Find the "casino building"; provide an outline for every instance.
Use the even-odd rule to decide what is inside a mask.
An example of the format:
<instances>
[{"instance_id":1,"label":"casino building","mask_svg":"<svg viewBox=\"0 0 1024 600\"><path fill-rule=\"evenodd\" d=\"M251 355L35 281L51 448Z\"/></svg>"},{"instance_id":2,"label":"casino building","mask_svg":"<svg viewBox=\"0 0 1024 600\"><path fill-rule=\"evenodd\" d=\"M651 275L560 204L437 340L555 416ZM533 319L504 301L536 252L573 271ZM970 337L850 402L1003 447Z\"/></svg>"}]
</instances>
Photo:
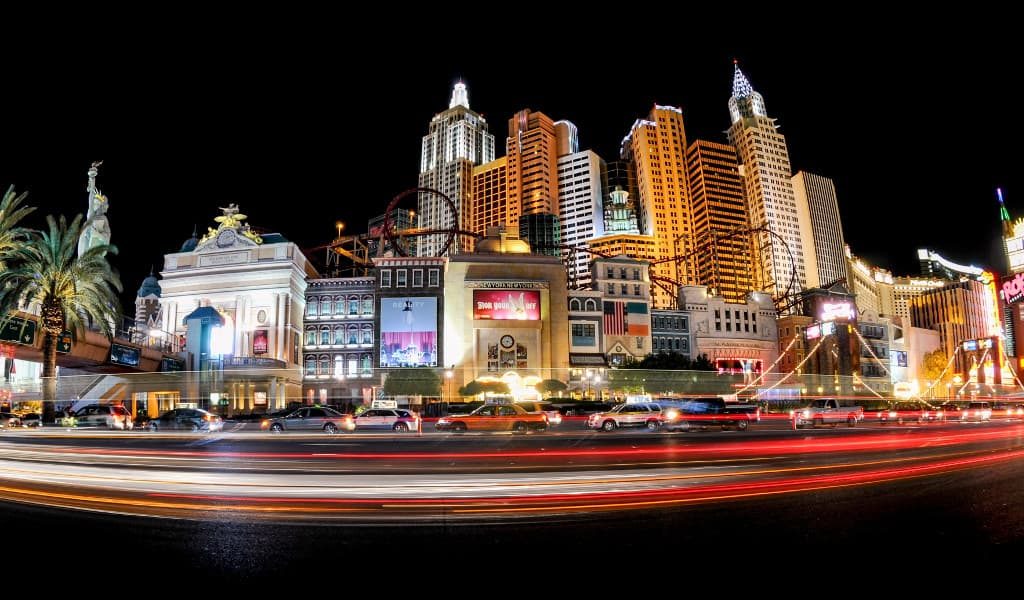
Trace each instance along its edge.
<instances>
[{"instance_id":1,"label":"casino building","mask_svg":"<svg viewBox=\"0 0 1024 600\"><path fill-rule=\"evenodd\" d=\"M516 399L537 398L532 385L544 379L567 379L569 354L568 295L565 270L559 258L532 253L526 241L513 239L497 228L491 228L486 236L477 243L475 253L457 255L449 259L444 284L445 314L443 344L443 365L454 369L456 387L474 380L499 380L508 383Z\"/></svg>"}]
</instances>

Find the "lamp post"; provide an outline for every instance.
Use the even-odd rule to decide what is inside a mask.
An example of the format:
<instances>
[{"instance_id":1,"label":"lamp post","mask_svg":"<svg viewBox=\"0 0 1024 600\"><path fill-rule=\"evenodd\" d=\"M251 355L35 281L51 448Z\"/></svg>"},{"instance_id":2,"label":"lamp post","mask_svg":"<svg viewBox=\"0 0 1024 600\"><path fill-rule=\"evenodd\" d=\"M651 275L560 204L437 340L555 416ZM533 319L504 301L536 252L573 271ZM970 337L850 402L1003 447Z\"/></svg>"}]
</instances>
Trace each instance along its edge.
<instances>
[{"instance_id":1,"label":"lamp post","mask_svg":"<svg viewBox=\"0 0 1024 600\"><path fill-rule=\"evenodd\" d=\"M595 374L594 376L595 394L595 400L597 400L597 396L600 392L600 388L601 378L599 374Z\"/></svg>"},{"instance_id":2,"label":"lamp post","mask_svg":"<svg viewBox=\"0 0 1024 600\"><path fill-rule=\"evenodd\" d=\"M447 385L448 399L449 403L452 395L451 388L454 376L454 364L453 366L445 371L445 376Z\"/></svg>"}]
</instances>

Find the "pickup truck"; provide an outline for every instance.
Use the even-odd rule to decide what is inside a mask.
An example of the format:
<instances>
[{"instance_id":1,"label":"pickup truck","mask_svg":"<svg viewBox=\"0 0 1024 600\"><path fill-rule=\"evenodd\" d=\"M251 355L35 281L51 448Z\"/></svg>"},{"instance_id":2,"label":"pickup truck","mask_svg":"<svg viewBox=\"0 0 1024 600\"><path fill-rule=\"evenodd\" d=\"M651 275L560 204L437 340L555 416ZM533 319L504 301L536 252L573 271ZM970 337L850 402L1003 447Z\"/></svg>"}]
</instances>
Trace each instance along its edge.
<instances>
[{"instance_id":1,"label":"pickup truck","mask_svg":"<svg viewBox=\"0 0 1024 600\"><path fill-rule=\"evenodd\" d=\"M739 404L728 402L719 397L689 399L672 405L663 404L662 423L662 428L671 431L680 430L685 431L696 428L705 429L710 426L719 426L723 429L734 427L739 430L746 430L751 422L759 420L760 416L760 408L756 405Z\"/></svg>"},{"instance_id":2,"label":"pickup truck","mask_svg":"<svg viewBox=\"0 0 1024 600\"><path fill-rule=\"evenodd\" d=\"M845 422L849 427L853 427L864 418L863 408L859 406L842 407L837 399L823 398L814 400L808 405L793 412L793 424L795 429L805 425L816 426L826 424L834 425Z\"/></svg>"}]
</instances>

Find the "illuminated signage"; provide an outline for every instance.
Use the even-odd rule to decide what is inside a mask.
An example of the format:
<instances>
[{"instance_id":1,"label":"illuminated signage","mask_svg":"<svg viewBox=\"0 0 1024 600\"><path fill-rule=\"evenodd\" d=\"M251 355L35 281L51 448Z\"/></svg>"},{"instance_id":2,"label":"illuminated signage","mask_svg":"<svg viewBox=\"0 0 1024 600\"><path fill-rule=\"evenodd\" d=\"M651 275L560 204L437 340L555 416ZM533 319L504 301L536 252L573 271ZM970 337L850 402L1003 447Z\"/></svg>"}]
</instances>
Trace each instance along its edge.
<instances>
[{"instance_id":1,"label":"illuminated signage","mask_svg":"<svg viewBox=\"0 0 1024 600\"><path fill-rule=\"evenodd\" d=\"M268 351L268 330L264 329L254 330L253 345L253 355L259 355L266 354Z\"/></svg>"},{"instance_id":2,"label":"illuminated signage","mask_svg":"<svg viewBox=\"0 0 1024 600\"><path fill-rule=\"evenodd\" d=\"M502 290L473 290L473 318L477 320L526 320L535 321L540 320L540 291Z\"/></svg>"},{"instance_id":3,"label":"illuminated signage","mask_svg":"<svg viewBox=\"0 0 1024 600\"><path fill-rule=\"evenodd\" d=\"M253 401L254 405L263 405L263 406L267 405L267 392L255 391L253 397Z\"/></svg>"},{"instance_id":4,"label":"illuminated signage","mask_svg":"<svg viewBox=\"0 0 1024 600\"><path fill-rule=\"evenodd\" d=\"M826 336L835 334L835 323L831 321L823 323L809 326L805 329L805 337L809 340L818 338L822 336Z\"/></svg>"},{"instance_id":5,"label":"illuminated signage","mask_svg":"<svg viewBox=\"0 0 1024 600\"><path fill-rule=\"evenodd\" d=\"M851 319L855 318L855 310L850 302L841 302L837 303L823 302L821 311L820 320L825 321L830 321L838 318L847 319Z\"/></svg>"},{"instance_id":6,"label":"illuminated signage","mask_svg":"<svg viewBox=\"0 0 1024 600\"><path fill-rule=\"evenodd\" d=\"M1003 298L1008 304L1012 304L1024 299L1024 273L1020 273L1010 279L1003 281L1001 288Z\"/></svg>"},{"instance_id":7,"label":"illuminated signage","mask_svg":"<svg viewBox=\"0 0 1024 600\"><path fill-rule=\"evenodd\" d=\"M819 338L821 334L821 329L820 325L813 325L806 328L805 333L807 340Z\"/></svg>"},{"instance_id":8,"label":"illuminated signage","mask_svg":"<svg viewBox=\"0 0 1024 600\"><path fill-rule=\"evenodd\" d=\"M978 345L977 340L967 340L963 342L963 349L966 351L975 351L978 349Z\"/></svg>"},{"instance_id":9,"label":"illuminated signage","mask_svg":"<svg viewBox=\"0 0 1024 600\"><path fill-rule=\"evenodd\" d=\"M437 366L438 345L437 332L437 299L433 297L394 297L381 299L381 324L380 367L410 367Z\"/></svg>"},{"instance_id":10,"label":"illuminated signage","mask_svg":"<svg viewBox=\"0 0 1024 600\"><path fill-rule=\"evenodd\" d=\"M113 364L135 367L139 366L141 354L141 350L138 348L112 343L110 351L110 362Z\"/></svg>"}]
</instances>

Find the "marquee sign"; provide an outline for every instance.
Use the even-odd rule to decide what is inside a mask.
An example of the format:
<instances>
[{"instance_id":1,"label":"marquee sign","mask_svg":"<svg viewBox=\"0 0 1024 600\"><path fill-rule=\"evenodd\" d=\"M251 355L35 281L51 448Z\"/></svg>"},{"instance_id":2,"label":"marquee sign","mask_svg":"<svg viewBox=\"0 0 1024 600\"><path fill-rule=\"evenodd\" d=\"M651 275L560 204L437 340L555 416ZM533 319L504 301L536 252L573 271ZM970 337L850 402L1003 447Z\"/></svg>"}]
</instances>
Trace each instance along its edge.
<instances>
[{"instance_id":1,"label":"marquee sign","mask_svg":"<svg viewBox=\"0 0 1024 600\"><path fill-rule=\"evenodd\" d=\"M1007 304L1013 304L1024 300L1024 273L1020 273L1011 278L1003 281L1001 288L1001 292L1004 299Z\"/></svg>"}]
</instances>

